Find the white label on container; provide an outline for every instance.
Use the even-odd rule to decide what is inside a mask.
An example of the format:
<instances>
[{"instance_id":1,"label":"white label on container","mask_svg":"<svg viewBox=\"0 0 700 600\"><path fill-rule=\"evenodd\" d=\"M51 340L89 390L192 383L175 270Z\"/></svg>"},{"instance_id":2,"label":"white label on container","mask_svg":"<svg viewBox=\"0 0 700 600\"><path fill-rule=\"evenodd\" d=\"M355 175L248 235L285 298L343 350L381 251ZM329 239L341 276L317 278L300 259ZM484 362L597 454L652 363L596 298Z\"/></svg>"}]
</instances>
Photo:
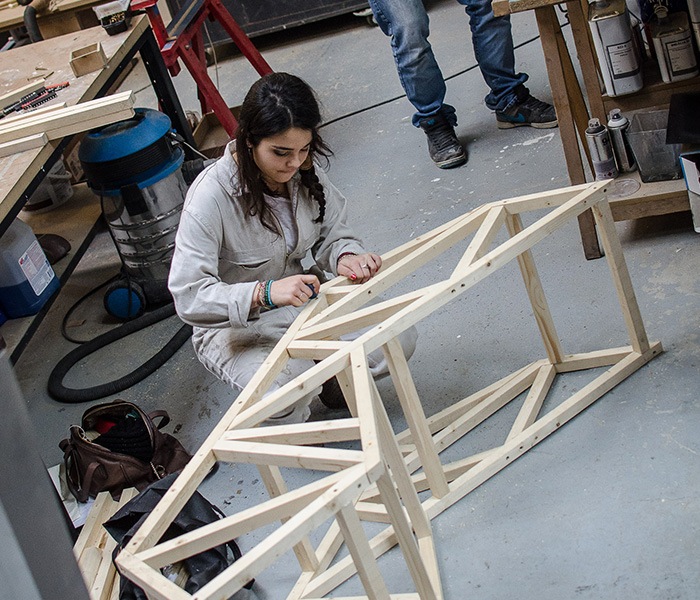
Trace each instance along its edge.
<instances>
[{"instance_id":1,"label":"white label on container","mask_svg":"<svg viewBox=\"0 0 700 600\"><path fill-rule=\"evenodd\" d=\"M697 68L691 41L690 33L688 32L685 36L680 39L669 40L663 39L665 47L669 60L671 71L673 75L680 75L693 72Z\"/></svg>"},{"instance_id":2,"label":"white label on container","mask_svg":"<svg viewBox=\"0 0 700 600\"><path fill-rule=\"evenodd\" d=\"M18 263L21 269L33 290L36 295L40 296L54 278L55 274L38 241L34 241L23 255L19 258Z\"/></svg>"},{"instance_id":3,"label":"white label on container","mask_svg":"<svg viewBox=\"0 0 700 600\"><path fill-rule=\"evenodd\" d=\"M639 72L639 66L632 41L631 39L626 42L610 45L606 48L609 58L609 62L613 78L618 79L632 75Z\"/></svg>"}]
</instances>

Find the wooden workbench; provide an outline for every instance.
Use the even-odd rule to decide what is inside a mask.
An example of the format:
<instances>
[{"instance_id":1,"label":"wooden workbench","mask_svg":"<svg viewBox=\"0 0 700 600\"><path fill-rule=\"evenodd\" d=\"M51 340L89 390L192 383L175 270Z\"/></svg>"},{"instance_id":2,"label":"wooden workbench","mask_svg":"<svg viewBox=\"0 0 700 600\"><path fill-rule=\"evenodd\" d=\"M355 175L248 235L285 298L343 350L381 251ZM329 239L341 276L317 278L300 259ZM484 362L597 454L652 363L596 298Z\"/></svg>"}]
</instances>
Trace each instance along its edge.
<instances>
[{"instance_id":1,"label":"wooden workbench","mask_svg":"<svg viewBox=\"0 0 700 600\"><path fill-rule=\"evenodd\" d=\"M0 53L0 95L28 84L28 80L37 74L47 75L46 84L53 84L68 81L70 86L60 91L54 102L72 105L108 95L117 84L137 52L144 62L162 111L170 117L174 127L191 145L195 145L190 129L146 17L140 16L132 20L131 29L110 37L102 27L80 31ZM0 159L0 236L4 233L42 181L46 173L61 156L70 139L53 140L42 147L22 152ZM106 66L101 70L76 78L69 66L70 50L87 46L99 41L108 59ZM20 338L6 332L16 326L17 319L3 325L2 333L12 353L10 358L14 363L50 305L50 300L28 327L23 327ZM65 283L91 239L84 232L68 258L63 259L67 264L61 266L60 281ZM62 207L48 214L56 216ZM96 223L94 218L88 229Z\"/></svg>"},{"instance_id":2,"label":"wooden workbench","mask_svg":"<svg viewBox=\"0 0 700 600\"><path fill-rule=\"evenodd\" d=\"M585 137L585 130L590 117L596 117L607 123L607 115L612 108L619 108L625 113L650 107L667 105L673 93L700 90L700 76L672 84L664 84L654 68L645 69L644 87L640 92L618 97L609 97L601 91L597 60L590 37L587 16L588 2L582 0L493 0L492 7L497 16L530 10L535 11L554 103L557 113L568 174L572 184L584 183L593 176L584 167L584 160L591 164ZM683 179L645 184L639 180L637 171L623 177L637 180L640 184L639 192L621 198L610 199L610 204L614 219L618 221L690 210L687 190ZM567 10L588 104L584 100L582 88L573 66L572 59L555 10L556 4L564 4ZM602 256L592 215L586 213L578 219L586 258L598 258Z\"/></svg>"},{"instance_id":3,"label":"wooden workbench","mask_svg":"<svg viewBox=\"0 0 700 600\"><path fill-rule=\"evenodd\" d=\"M92 8L105 3L110 0L54 0L52 11L37 15L37 19L42 35L45 39L52 38L65 33L96 26L99 22ZM25 7L20 5L0 9L0 31L7 31L22 26Z\"/></svg>"}]
</instances>

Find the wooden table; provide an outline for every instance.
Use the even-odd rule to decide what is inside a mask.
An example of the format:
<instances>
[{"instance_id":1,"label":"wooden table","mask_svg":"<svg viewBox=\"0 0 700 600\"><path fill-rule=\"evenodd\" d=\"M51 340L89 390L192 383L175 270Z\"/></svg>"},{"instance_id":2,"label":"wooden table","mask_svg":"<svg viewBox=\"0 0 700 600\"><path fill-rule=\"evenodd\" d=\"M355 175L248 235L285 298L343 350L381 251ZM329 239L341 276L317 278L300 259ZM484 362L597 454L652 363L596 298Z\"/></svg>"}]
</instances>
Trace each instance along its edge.
<instances>
[{"instance_id":1,"label":"wooden table","mask_svg":"<svg viewBox=\"0 0 700 600\"><path fill-rule=\"evenodd\" d=\"M108 2L110 0L54 0L54 11L37 15L37 19L42 35L46 39L71 31L75 31L98 25L99 22L92 8ZM23 26L25 6L17 5L0 9L0 31L6 31Z\"/></svg>"},{"instance_id":2,"label":"wooden table","mask_svg":"<svg viewBox=\"0 0 700 600\"><path fill-rule=\"evenodd\" d=\"M70 86L60 91L54 102L72 105L108 95L113 87L117 84L137 52L143 60L159 102L161 110L170 117L174 127L191 145L195 146L191 131L154 37L147 18L140 16L132 20L131 28L126 32L111 36L101 27L84 30L15 49L0 54L0 93L4 94L25 85L35 73L51 73L45 83L52 84L68 81ZM37 188L52 165L60 158L70 139L50 141L43 147L0 158L0 236L4 233ZM76 78L68 65L71 50L100 42L108 59L107 65L101 70ZM81 239L81 246L73 249L68 266L62 265L61 282L65 283L90 241L89 234ZM22 342L17 342L10 357L14 363L41 319L34 318L29 329L22 334ZM47 311L50 305L50 300L42 310L40 317ZM12 349L11 340L4 336Z\"/></svg>"},{"instance_id":3,"label":"wooden table","mask_svg":"<svg viewBox=\"0 0 700 600\"><path fill-rule=\"evenodd\" d=\"M597 117L602 122L607 122L607 115L612 108L619 108L625 113L650 107L668 104L673 93L700 90L700 77L665 85L652 67L645 71L644 88L638 93L617 97L609 97L602 92L599 81L598 64L590 37L587 15L587 0L492 0L493 11L497 16L530 10L535 12L554 103L557 113L567 169L572 184L581 184L592 177L584 167L584 160L591 166L590 154L584 137L589 117ZM636 179L640 184L639 191L623 198L610 199L614 219L618 221L690 210L687 190L683 179L645 184L640 181L636 172L623 177ZM564 4L567 9L588 103L586 104L580 83L573 66L571 56L555 10L556 4ZM592 216L590 211L578 218L585 255L590 259L602 256Z\"/></svg>"}]
</instances>

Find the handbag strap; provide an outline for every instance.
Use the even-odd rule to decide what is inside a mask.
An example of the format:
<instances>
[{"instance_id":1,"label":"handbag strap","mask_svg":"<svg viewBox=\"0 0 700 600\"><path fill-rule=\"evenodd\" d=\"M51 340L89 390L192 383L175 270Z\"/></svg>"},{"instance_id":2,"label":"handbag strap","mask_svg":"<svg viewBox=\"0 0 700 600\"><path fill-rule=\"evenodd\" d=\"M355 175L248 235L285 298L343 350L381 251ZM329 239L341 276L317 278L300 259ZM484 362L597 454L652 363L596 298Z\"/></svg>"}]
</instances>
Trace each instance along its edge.
<instances>
[{"instance_id":1,"label":"handbag strap","mask_svg":"<svg viewBox=\"0 0 700 600\"><path fill-rule=\"evenodd\" d=\"M101 465L97 462L92 461L85 471L82 483L74 480L72 473L74 470L77 475L77 468L74 464L74 458L75 450L74 446L69 439L64 439L59 444L60 449L64 451L64 462L66 473L66 482L69 489L79 502L85 502L88 500L94 473Z\"/></svg>"},{"instance_id":2,"label":"handbag strap","mask_svg":"<svg viewBox=\"0 0 700 600\"><path fill-rule=\"evenodd\" d=\"M147 414L150 420L155 424L157 429L159 430L166 426L170 422L170 418L168 413L164 410L156 410ZM156 424L154 420L158 418L162 419Z\"/></svg>"}]
</instances>

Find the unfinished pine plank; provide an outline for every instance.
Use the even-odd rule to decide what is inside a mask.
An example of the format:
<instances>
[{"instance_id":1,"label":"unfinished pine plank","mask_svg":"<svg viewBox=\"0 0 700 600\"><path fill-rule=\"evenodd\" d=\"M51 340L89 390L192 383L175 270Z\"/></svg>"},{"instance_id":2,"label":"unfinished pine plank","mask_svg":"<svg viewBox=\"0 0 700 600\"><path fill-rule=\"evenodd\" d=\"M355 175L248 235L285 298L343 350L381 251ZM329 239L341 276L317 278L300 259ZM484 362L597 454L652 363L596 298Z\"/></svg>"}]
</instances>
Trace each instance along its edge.
<instances>
[{"instance_id":1,"label":"unfinished pine plank","mask_svg":"<svg viewBox=\"0 0 700 600\"><path fill-rule=\"evenodd\" d=\"M558 373L563 373L580 370L584 370L613 365L629 354L633 350L632 346L623 346L625 347L614 348L583 353L565 355L561 361L555 365Z\"/></svg>"},{"instance_id":2,"label":"unfinished pine plank","mask_svg":"<svg viewBox=\"0 0 700 600\"><path fill-rule=\"evenodd\" d=\"M309 360L322 360L333 354L342 348L347 342L332 340L296 340L286 347L290 358L299 358Z\"/></svg>"},{"instance_id":3,"label":"unfinished pine plank","mask_svg":"<svg viewBox=\"0 0 700 600\"><path fill-rule=\"evenodd\" d=\"M45 79L42 78L17 88L0 96L0 108L4 108L13 105L29 94L38 90L45 86Z\"/></svg>"},{"instance_id":4,"label":"unfinished pine plank","mask_svg":"<svg viewBox=\"0 0 700 600\"><path fill-rule=\"evenodd\" d=\"M362 451L303 446L292 446L280 444L260 443L243 441L221 440L214 446L213 451L216 458L223 461L266 465L327 471L338 471L363 462L363 456Z\"/></svg>"},{"instance_id":5,"label":"unfinished pine plank","mask_svg":"<svg viewBox=\"0 0 700 600\"><path fill-rule=\"evenodd\" d=\"M222 440L254 441L293 445L344 442L358 439L360 434L359 422L357 418L347 418L335 420L309 422L297 424L269 426L262 428L230 430L222 436Z\"/></svg>"},{"instance_id":6,"label":"unfinished pine plank","mask_svg":"<svg viewBox=\"0 0 700 600\"><path fill-rule=\"evenodd\" d=\"M57 139L130 118L134 116L134 97L133 92L129 91L111 96L83 103L63 109L52 111L48 113L32 116L0 126L0 143L5 143L39 133L46 133L49 140Z\"/></svg>"},{"instance_id":7,"label":"unfinished pine plank","mask_svg":"<svg viewBox=\"0 0 700 600\"><path fill-rule=\"evenodd\" d=\"M560 363L563 352L554 322L531 251L529 250L519 255L517 259L536 322L540 330L541 337L548 357L551 363ZM506 221L506 225L511 237L523 232L523 225L520 215L510 215Z\"/></svg>"},{"instance_id":8,"label":"unfinished pine plank","mask_svg":"<svg viewBox=\"0 0 700 600\"><path fill-rule=\"evenodd\" d=\"M351 354L351 373L345 373L344 383L353 391L350 397L354 399L354 403L350 400L349 409L356 414L360 425L360 439L365 460L370 464L382 462L378 437L378 429L374 404L375 400L373 388L373 383L366 357L360 348Z\"/></svg>"},{"instance_id":9,"label":"unfinished pine plank","mask_svg":"<svg viewBox=\"0 0 700 600\"><path fill-rule=\"evenodd\" d=\"M433 441L439 452L448 447L495 413L533 384L538 372L538 366L534 364L523 372L519 378L514 379L465 414L442 429L433 436ZM411 473L420 466L420 458L417 452L404 458Z\"/></svg>"},{"instance_id":10,"label":"unfinished pine plank","mask_svg":"<svg viewBox=\"0 0 700 600\"><path fill-rule=\"evenodd\" d=\"M269 465L258 465L258 470L271 499L284 497L286 499L293 498L294 494L290 494L280 470L277 466ZM318 568L318 562L309 538L305 536L293 546L293 550L296 556L302 571L311 571ZM281 523L286 523L292 515L285 515L280 518ZM325 478L323 484L333 480L329 478Z\"/></svg>"},{"instance_id":11,"label":"unfinished pine plank","mask_svg":"<svg viewBox=\"0 0 700 600\"><path fill-rule=\"evenodd\" d=\"M367 593L367 597L373 600L390 600L389 592L378 568L375 557L373 556L359 519L353 507L345 507L337 513L336 518L347 547L357 569L358 575Z\"/></svg>"},{"instance_id":12,"label":"unfinished pine plank","mask_svg":"<svg viewBox=\"0 0 700 600\"><path fill-rule=\"evenodd\" d=\"M83 552L86 548L98 546L98 542L103 537L104 531L101 525L107 521L113 512L113 506L114 502L108 492L101 492L95 498L82 529L74 545L73 550L76 560L80 561Z\"/></svg>"},{"instance_id":13,"label":"unfinished pine plank","mask_svg":"<svg viewBox=\"0 0 700 600\"><path fill-rule=\"evenodd\" d=\"M3 125L21 120L31 116L35 116L40 114L44 114L56 110L66 108L67 104L64 102L45 105L38 108L26 111L12 113L4 118L2 121Z\"/></svg>"},{"instance_id":14,"label":"unfinished pine plank","mask_svg":"<svg viewBox=\"0 0 700 600\"><path fill-rule=\"evenodd\" d=\"M450 248L479 227L486 215L485 211L477 211L467 219L463 218L456 220L454 225L434 237L419 244L394 263L383 261L381 270L370 280L342 299L327 308L313 319L309 321L309 325L316 324L319 320L342 316L361 307L370 300L379 296L391 286Z\"/></svg>"},{"instance_id":15,"label":"unfinished pine plank","mask_svg":"<svg viewBox=\"0 0 700 600\"><path fill-rule=\"evenodd\" d=\"M306 535L332 517L339 509L352 503L366 485L373 481L377 473L367 472L365 465L358 465L347 470L345 478L294 516L266 539L237 560L222 573L200 589L199 594L202 598L217 597L228 597L240 589L260 572L271 565L281 556ZM378 464L375 470L382 470Z\"/></svg>"},{"instance_id":16,"label":"unfinished pine plank","mask_svg":"<svg viewBox=\"0 0 700 600\"><path fill-rule=\"evenodd\" d=\"M0 157L9 156L16 153L43 147L48 141L47 133L41 132L0 144Z\"/></svg>"},{"instance_id":17,"label":"unfinished pine plank","mask_svg":"<svg viewBox=\"0 0 700 600\"><path fill-rule=\"evenodd\" d=\"M154 546L168 528L171 521L182 509L184 505L197 488L216 461L211 450L220 437L230 428L232 420L242 411L259 400L283 368L287 360L286 344L290 342L312 309L307 306L300 315L299 320L292 324L277 346L273 349L249 384L239 395L224 416L170 487L169 492L150 514L127 546L128 552L135 553L141 548Z\"/></svg>"},{"instance_id":18,"label":"unfinished pine plank","mask_svg":"<svg viewBox=\"0 0 700 600\"><path fill-rule=\"evenodd\" d=\"M484 254L495 238L505 221L506 213L505 209L501 205L491 209L457 265L453 271L453 276L462 272L464 268L470 265Z\"/></svg>"},{"instance_id":19,"label":"unfinished pine plank","mask_svg":"<svg viewBox=\"0 0 700 600\"><path fill-rule=\"evenodd\" d=\"M291 492L274 497L254 507L246 509L234 515L228 516L162 543L150 549L142 551L138 555L143 562L153 568L161 568L168 564L176 563L208 549L228 542L250 531L291 517L343 479L343 474L331 474L316 482L311 483Z\"/></svg>"},{"instance_id":20,"label":"unfinished pine plank","mask_svg":"<svg viewBox=\"0 0 700 600\"><path fill-rule=\"evenodd\" d=\"M556 370L554 366L551 365L540 368L527 396L515 420L507 437L506 441L510 440L528 427L536 420L546 396L556 375Z\"/></svg>"},{"instance_id":21,"label":"unfinished pine plank","mask_svg":"<svg viewBox=\"0 0 700 600\"><path fill-rule=\"evenodd\" d=\"M394 338L384 346L384 352L392 379L394 384L416 448L415 452L419 457L433 495L440 497L449 492L449 487L432 438L418 393L412 378L404 352L398 339Z\"/></svg>"},{"instance_id":22,"label":"unfinished pine plank","mask_svg":"<svg viewBox=\"0 0 700 600\"><path fill-rule=\"evenodd\" d=\"M636 352L645 353L649 347L649 341L644 326L643 321L619 239L617 235L609 203L602 203L595 206L593 212L599 230L599 234L608 260L607 260L618 295L632 346Z\"/></svg>"}]
</instances>

